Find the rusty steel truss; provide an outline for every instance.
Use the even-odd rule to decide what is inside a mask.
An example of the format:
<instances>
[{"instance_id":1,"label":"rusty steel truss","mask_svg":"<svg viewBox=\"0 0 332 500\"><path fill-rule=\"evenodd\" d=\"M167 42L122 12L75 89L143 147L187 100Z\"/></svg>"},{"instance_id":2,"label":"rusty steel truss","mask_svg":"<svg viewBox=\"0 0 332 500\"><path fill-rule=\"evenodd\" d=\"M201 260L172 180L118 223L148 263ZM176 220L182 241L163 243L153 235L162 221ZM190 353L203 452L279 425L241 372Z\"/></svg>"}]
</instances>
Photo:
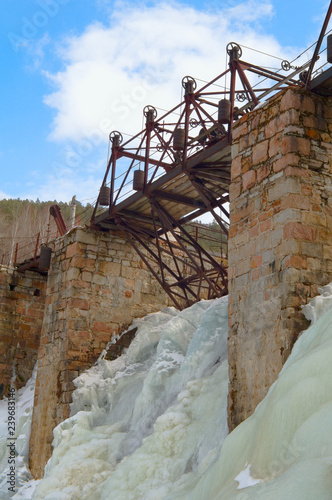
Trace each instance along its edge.
<instances>
[{"instance_id":1,"label":"rusty steel truss","mask_svg":"<svg viewBox=\"0 0 332 500\"><path fill-rule=\"evenodd\" d=\"M234 42L227 45L229 68L198 90L196 81L190 75L182 79L184 97L181 102L158 119L155 107L149 106L144 107L145 128L125 143L120 132L115 131L110 134L111 153L91 222L93 229L108 231L120 231L174 302L178 308L185 307L203 298L221 297L227 293L227 266L222 258L213 255L188 232L187 223L207 213L211 213L226 238L228 233L228 195L230 179L232 129L235 121L274 93L290 86L308 87L314 63L310 61L298 68L283 60L280 71L273 72L242 60L242 48ZM331 1L327 18L331 15L332 5ZM316 46L314 60L318 59ZM227 78L229 83L229 88L224 84Z\"/></svg>"}]
</instances>

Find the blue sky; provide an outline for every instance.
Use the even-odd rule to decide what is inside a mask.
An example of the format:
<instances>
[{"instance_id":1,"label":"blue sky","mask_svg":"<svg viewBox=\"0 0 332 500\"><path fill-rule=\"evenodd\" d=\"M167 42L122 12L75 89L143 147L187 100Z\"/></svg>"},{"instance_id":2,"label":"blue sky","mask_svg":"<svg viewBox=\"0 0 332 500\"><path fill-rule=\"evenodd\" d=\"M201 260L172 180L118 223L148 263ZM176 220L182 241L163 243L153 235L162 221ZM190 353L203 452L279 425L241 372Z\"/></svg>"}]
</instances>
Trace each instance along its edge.
<instances>
[{"instance_id":1,"label":"blue sky","mask_svg":"<svg viewBox=\"0 0 332 500\"><path fill-rule=\"evenodd\" d=\"M1 114L0 137L0 198L12 198L69 201L75 194L80 201L93 201L96 197L105 169L108 133L114 129L130 134L140 131L142 123L142 109L148 103L167 109L179 101L182 76L189 74L207 81L225 69L225 45L231 41L288 59L296 56L318 37L329 3L324 0L250 0L242 2L235 0L224 0L173 2L116 2L101 0L0 0L1 56L2 61L0 103ZM264 56L247 49L243 58L258 64L265 64Z\"/></svg>"}]
</instances>

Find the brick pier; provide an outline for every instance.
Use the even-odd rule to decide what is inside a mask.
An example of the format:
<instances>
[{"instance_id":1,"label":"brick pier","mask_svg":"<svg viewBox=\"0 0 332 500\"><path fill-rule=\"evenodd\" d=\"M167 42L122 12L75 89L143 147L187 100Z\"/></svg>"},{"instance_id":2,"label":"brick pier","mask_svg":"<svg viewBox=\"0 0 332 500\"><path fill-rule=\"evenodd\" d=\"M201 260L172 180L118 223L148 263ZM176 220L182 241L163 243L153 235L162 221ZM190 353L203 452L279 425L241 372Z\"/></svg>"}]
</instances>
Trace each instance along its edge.
<instances>
[{"instance_id":1,"label":"brick pier","mask_svg":"<svg viewBox=\"0 0 332 500\"><path fill-rule=\"evenodd\" d=\"M8 395L11 379L15 374L15 388L20 389L32 375L32 371L37 360L40 335L44 313L46 286L47 277L31 272L21 274L14 270L3 267L0 271L0 354L1 358L0 365L0 397Z\"/></svg>"},{"instance_id":2,"label":"brick pier","mask_svg":"<svg viewBox=\"0 0 332 500\"><path fill-rule=\"evenodd\" d=\"M44 319L38 356L38 367L30 447L30 468L35 477L42 477L44 468L52 450L53 428L68 417L74 378L83 370L90 367L96 360L109 341L113 339L130 325L134 318L142 317L151 312L158 311L170 304L169 299L152 275L144 266L138 255L118 234L98 233L77 228L63 237L55 240L47 286L47 294Z\"/></svg>"},{"instance_id":3,"label":"brick pier","mask_svg":"<svg viewBox=\"0 0 332 500\"><path fill-rule=\"evenodd\" d=\"M252 413L278 375L300 332L308 325L301 311L301 305L317 294L317 285L325 285L332 279L332 101L300 90L289 89L276 95L263 106L242 117L234 129L230 195L229 272L229 360L230 368L229 423L231 430Z\"/></svg>"}]
</instances>

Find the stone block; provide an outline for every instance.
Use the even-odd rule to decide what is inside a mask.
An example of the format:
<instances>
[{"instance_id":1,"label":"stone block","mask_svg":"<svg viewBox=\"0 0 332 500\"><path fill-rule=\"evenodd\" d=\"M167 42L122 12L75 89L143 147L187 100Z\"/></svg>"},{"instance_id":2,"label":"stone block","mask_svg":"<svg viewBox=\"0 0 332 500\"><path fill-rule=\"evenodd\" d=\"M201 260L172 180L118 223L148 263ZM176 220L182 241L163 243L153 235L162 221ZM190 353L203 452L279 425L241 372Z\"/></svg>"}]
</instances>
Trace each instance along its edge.
<instances>
[{"instance_id":1,"label":"stone block","mask_svg":"<svg viewBox=\"0 0 332 500\"><path fill-rule=\"evenodd\" d=\"M78 229L76 232L76 241L80 242L87 245L97 245L98 247L99 242L100 234L91 230L84 230Z\"/></svg>"},{"instance_id":2,"label":"stone block","mask_svg":"<svg viewBox=\"0 0 332 500\"><path fill-rule=\"evenodd\" d=\"M260 255L256 255L252 258L251 263L252 270L253 269L261 267L263 261L263 257L261 253Z\"/></svg>"},{"instance_id":3,"label":"stone block","mask_svg":"<svg viewBox=\"0 0 332 500\"><path fill-rule=\"evenodd\" d=\"M290 89L288 89L285 93L281 99L280 104L280 112L286 111L287 113L290 109L294 109L299 110L301 107L301 94Z\"/></svg>"},{"instance_id":4,"label":"stone block","mask_svg":"<svg viewBox=\"0 0 332 500\"><path fill-rule=\"evenodd\" d=\"M314 257L322 259L323 257L323 246L321 243L311 242L303 242L302 241L301 246L302 255L310 257Z\"/></svg>"},{"instance_id":5,"label":"stone block","mask_svg":"<svg viewBox=\"0 0 332 500\"><path fill-rule=\"evenodd\" d=\"M299 194L301 191L301 185L297 178L292 177L288 177L282 182L274 182L268 189L268 201L271 202L278 200L282 200L286 195L293 194Z\"/></svg>"},{"instance_id":6,"label":"stone block","mask_svg":"<svg viewBox=\"0 0 332 500\"><path fill-rule=\"evenodd\" d=\"M67 259L74 256L78 255L82 255L84 254L84 250L83 245L79 242L76 241L71 244L67 246L66 251L66 257Z\"/></svg>"},{"instance_id":7,"label":"stone block","mask_svg":"<svg viewBox=\"0 0 332 500\"><path fill-rule=\"evenodd\" d=\"M259 228L261 233L271 230L272 225L271 218L260 223Z\"/></svg>"},{"instance_id":8,"label":"stone block","mask_svg":"<svg viewBox=\"0 0 332 500\"><path fill-rule=\"evenodd\" d=\"M259 164L267 161L268 157L268 152L269 142L270 141L266 140L252 147L252 157L253 165L255 166Z\"/></svg>"},{"instance_id":9,"label":"stone block","mask_svg":"<svg viewBox=\"0 0 332 500\"><path fill-rule=\"evenodd\" d=\"M88 300L86 299L74 298L70 298L68 301L68 307L71 308L75 308L83 310L89 310L90 308L90 304Z\"/></svg>"},{"instance_id":10,"label":"stone block","mask_svg":"<svg viewBox=\"0 0 332 500\"><path fill-rule=\"evenodd\" d=\"M315 227L304 224L297 222L289 222L285 224L283 234L285 239L295 239L305 241L316 241L317 231Z\"/></svg>"},{"instance_id":11,"label":"stone block","mask_svg":"<svg viewBox=\"0 0 332 500\"><path fill-rule=\"evenodd\" d=\"M115 276L119 276L121 271L121 264L116 262L100 262L99 265L99 271L104 274L107 275Z\"/></svg>"},{"instance_id":12,"label":"stone block","mask_svg":"<svg viewBox=\"0 0 332 500\"><path fill-rule=\"evenodd\" d=\"M323 258L326 260L332 260L332 244L328 245L323 245Z\"/></svg>"},{"instance_id":13,"label":"stone block","mask_svg":"<svg viewBox=\"0 0 332 500\"><path fill-rule=\"evenodd\" d=\"M299 164L299 158L300 157L295 154L291 153L284 155L280 158L276 159L273 164L273 171L275 172L279 172L285 169L293 168ZM301 169L296 169L299 170Z\"/></svg>"},{"instance_id":14,"label":"stone block","mask_svg":"<svg viewBox=\"0 0 332 500\"><path fill-rule=\"evenodd\" d=\"M283 267L285 268L290 267L297 269L307 269L307 259L304 257L300 255L292 255L285 258L283 263Z\"/></svg>"},{"instance_id":15,"label":"stone block","mask_svg":"<svg viewBox=\"0 0 332 500\"><path fill-rule=\"evenodd\" d=\"M234 182L234 181L230 184L229 191L229 199L231 203L233 201L240 196L241 192L241 182Z\"/></svg>"},{"instance_id":16,"label":"stone block","mask_svg":"<svg viewBox=\"0 0 332 500\"><path fill-rule=\"evenodd\" d=\"M266 178L270 175L271 168L270 165L267 164L262 166L257 169L257 182L260 183Z\"/></svg>"},{"instance_id":17,"label":"stone block","mask_svg":"<svg viewBox=\"0 0 332 500\"><path fill-rule=\"evenodd\" d=\"M245 172L242 177L242 182L243 190L247 190L254 186L256 182L256 173L254 170L250 170L246 172Z\"/></svg>"},{"instance_id":18,"label":"stone block","mask_svg":"<svg viewBox=\"0 0 332 500\"><path fill-rule=\"evenodd\" d=\"M66 275L65 277L67 281L75 280L79 279L81 272L80 268L78 267L70 267L66 273Z\"/></svg>"},{"instance_id":19,"label":"stone block","mask_svg":"<svg viewBox=\"0 0 332 500\"><path fill-rule=\"evenodd\" d=\"M101 285L105 285L106 281L106 277L100 274L95 273L92 275L92 279L91 282L95 284Z\"/></svg>"},{"instance_id":20,"label":"stone block","mask_svg":"<svg viewBox=\"0 0 332 500\"><path fill-rule=\"evenodd\" d=\"M246 117L242 117L236 124L234 127L232 135L233 141L235 141L242 136L248 134L248 125L246 121Z\"/></svg>"},{"instance_id":21,"label":"stone block","mask_svg":"<svg viewBox=\"0 0 332 500\"><path fill-rule=\"evenodd\" d=\"M237 177L241 174L242 158L241 156L238 156L232 160L231 171L231 180L235 179Z\"/></svg>"},{"instance_id":22,"label":"stone block","mask_svg":"<svg viewBox=\"0 0 332 500\"><path fill-rule=\"evenodd\" d=\"M289 208L305 210L309 210L311 205L310 201L308 197L304 197L303 194L289 194L288 196L283 198L281 201L281 210L284 210Z\"/></svg>"},{"instance_id":23,"label":"stone block","mask_svg":"<svg viewBox=\"0 0 332 500\"><path fill-rule=\"evenodd\" d=\"M290 153L297 153L301 155L308 156L310 155L311 144L310 140L305 138L294 136L286 136L281 139L281 151L283 155Z\"/></svg>"}]
</instances>

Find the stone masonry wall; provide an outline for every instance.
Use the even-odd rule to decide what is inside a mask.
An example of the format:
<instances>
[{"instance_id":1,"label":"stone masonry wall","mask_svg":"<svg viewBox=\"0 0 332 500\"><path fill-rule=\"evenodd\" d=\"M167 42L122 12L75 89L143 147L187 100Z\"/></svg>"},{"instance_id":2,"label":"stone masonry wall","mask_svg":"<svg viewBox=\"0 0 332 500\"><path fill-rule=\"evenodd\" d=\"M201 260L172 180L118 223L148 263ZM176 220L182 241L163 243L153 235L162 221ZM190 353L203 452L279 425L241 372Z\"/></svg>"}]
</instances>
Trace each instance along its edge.
<instances>
[{"instance_id":1,"label":"stone masonry wall","mask_svg":"<svg viewBox=\"0 0 332 500\"><path fill-rule=\"evenodd\" d=\"M1 357L0 364L0 397L7 395L13 373L16 375L15 384L17 389L25 385L26 381L31 377L33 368L37 360L40 335L44 312L46 285L46 277L30 272L23 274L18 273L12 269L3 266L0 270L0 353Z\"/></svg>"},{"instance_id":2,"label":"stone masonry wall","mask_svg":"<svg viewBox=\"0 0 332 500\"><path fill-rule=\"evenodd\" d=\"M298 89L294 90L289 89L278 94L263 106L242 117L234 128L230 196L229 270L229 362L230 368L229 423L231 430L252 413L278 375L299 334L308 325L301 311L301 306L317 293L317 285L325 285L332 279L332 101Z\"/></svg>"},{"instance_id":3,"label":"stone masonry wall","mask_svg":"<svg viewBox=\"0 0 332 500\"><path fill-rule=\"evenodd\" d=\"M91 366L96 360L109 341L123 331L131 324L133 319L161 309L170 304L170 300L129 244L117 234L97 233L90 230L75 229L55 242L48 282L45 315L38 358L38 367L34 409L30 445L30 468L36 477L42 477L44 467L51 453L51 443L53 439L53 428L68 417L74 378L83 370Z\"/></svg>"}]
</instances>

